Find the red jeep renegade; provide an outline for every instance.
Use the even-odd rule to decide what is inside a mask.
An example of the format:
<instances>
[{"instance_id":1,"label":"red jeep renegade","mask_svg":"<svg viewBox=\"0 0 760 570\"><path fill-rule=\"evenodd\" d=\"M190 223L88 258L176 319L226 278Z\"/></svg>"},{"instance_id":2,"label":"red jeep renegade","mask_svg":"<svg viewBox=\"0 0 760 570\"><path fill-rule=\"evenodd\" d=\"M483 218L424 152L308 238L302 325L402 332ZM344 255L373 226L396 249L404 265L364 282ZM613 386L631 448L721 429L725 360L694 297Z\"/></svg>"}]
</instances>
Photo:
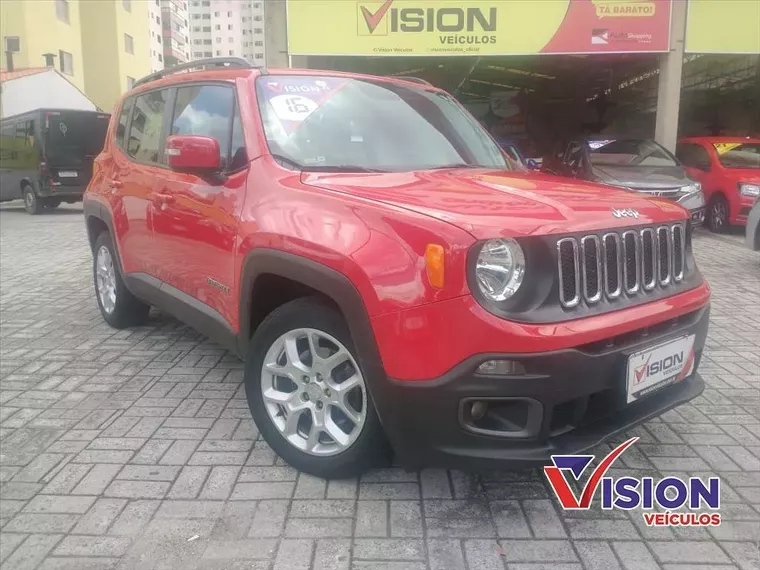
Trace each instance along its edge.
<instances>
[{"instance_id":1,"label":"red jeep renegade","mask_svg":"<svg viewBox=\"0 0 760 570\"><path fill-rule=\"evenodd\" d=\"M117 106L85 200L86 225L93 254L96 297L104 319L117 329L145 321L151 304L174 315L245 359L245 386L251 413L266 442L293 467L326 478L354 475L387 458L387 441L405 466L516 467L544 463L551 454L579 453L699 395L705 386L696 371L707 335L710 292L693 259L687 211L676 204L594 184L523 171L506 157L486 132L450 95L420 81L307 70L260 70L238 59L200 61L145 77Z\"/></svg>"}]
</instances>

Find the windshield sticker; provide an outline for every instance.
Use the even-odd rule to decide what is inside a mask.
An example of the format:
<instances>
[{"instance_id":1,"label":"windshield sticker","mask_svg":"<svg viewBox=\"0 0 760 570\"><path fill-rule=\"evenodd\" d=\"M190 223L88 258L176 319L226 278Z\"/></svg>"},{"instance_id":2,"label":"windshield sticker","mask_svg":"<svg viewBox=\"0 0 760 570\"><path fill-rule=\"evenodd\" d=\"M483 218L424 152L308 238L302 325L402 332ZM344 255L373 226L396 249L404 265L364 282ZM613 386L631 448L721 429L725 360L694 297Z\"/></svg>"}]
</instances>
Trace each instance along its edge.
<instances>
[{"instance_id":1,"label":"windshield sticker","mask_svg":"<svg viewBox=\"0 0 760 570\"><path fill-rule=\"evenodd\" d=\"M719 155L722 155L742 145L742 143L714 143L713 147L714 146Z\"/></svg>"},{"instance_id":2,"label":"windshield sticker","mask_svg":"<svg viewBox=\"0 0 760 570\"><path fill-rule=\"evenodd\" d=\"M60 132L61 132L64 137L65 137L68 130L68 129L67 125L63 122L60 122L59 125Z\"/></svg>"},{"instance_id":3,"label":"windshield sticker","mask_svg":"<svg viewBox=\"0 0 760 570\"><path fill-rule=\"evenodd\" d=\"M315 111L348 83L346 79L334 77L283 76L263 81L264 89L259 91L266 99L273 113L274 117L280 124L274 128L287 136L295 132L302 123Z\"/></svg>"},{"instance_id":4,"label":"windshield sticker","mask_svg":"<svg viewBox=\"0 0 760 570\"><path fill-rule=\"evenodd\" d=\"M275 113L280 120L300 122L304 120L314 111L320 106L311 99L298 95L279 95L268 99Z\"/></svg>"}]
</instances>

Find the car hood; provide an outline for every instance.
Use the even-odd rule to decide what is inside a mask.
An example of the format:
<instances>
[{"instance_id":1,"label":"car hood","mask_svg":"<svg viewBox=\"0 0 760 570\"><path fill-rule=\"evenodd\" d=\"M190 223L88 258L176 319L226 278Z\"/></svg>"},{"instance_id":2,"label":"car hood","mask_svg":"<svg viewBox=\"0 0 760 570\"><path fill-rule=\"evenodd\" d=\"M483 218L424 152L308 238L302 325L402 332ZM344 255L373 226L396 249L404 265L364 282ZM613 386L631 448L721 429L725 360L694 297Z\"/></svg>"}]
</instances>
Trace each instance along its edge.
<instances>
[{"instance_id":1,"label":"car hood","mask_svg":"<svg viewBox=\"0 0 760 570\"><path fill-rule=\"evenodd\" d=\"M693 184L682 166L635 166L595 165L591 168L596 177L602 181L616 185L640 189L655 189L674 188Z\"/></svg>"},{"instance_id":2,"label":"car hood","mask_svg":"<svg viewBox=\"0 0 760 570\"><path fill-rule=\"evenodd\" d=\"M425 214L460 227L478 239L502 236L539 235L593 231L633 225L687 219L687 213L682 207L666 200L648 199L635 193L612 189L607 186L532 172L527 173L481 169L450 169L446 170L400 173L302 173L302 182L307 185L348 194ZM612 209L634 209L639 218L613 216Z\"/></svg>"}]
</instances>

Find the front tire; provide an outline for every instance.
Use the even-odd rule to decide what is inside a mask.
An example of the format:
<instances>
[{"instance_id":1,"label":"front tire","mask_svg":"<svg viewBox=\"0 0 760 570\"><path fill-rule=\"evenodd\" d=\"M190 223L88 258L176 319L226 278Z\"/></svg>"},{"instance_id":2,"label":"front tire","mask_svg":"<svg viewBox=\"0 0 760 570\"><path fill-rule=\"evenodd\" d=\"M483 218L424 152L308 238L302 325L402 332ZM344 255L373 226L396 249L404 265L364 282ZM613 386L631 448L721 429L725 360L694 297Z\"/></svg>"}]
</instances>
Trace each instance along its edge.
<instances>
[{"instance_id":1,"label":"front tire","mask_svg":"<svg viewBox=\"0 0 760 570\"><path fill-rule=\"evenodd\" d=\"M301 471L326 479L354 477L372 467L387 463L387 443L367 383L359 365L348 328L340 314L316 298L302 298L285 304L270 313L258 327L251 341L245 368L245 389L250 410L260 432L272 449L288 463Z\"/></svg>"},{"instance_id":2,"label":"front tire","mask_svg":"<svg viewBox=\"0 0 760 570\"><path fill-rule=\"evenodd\" d=\"M118 263L118 261L110 234L104 230L98 237L93 248L93 275L97 302L104 320L111 326L117 329L121 329L142 324L147 320L150 306L137 299L125 286Z\"/></svg>"},{"instance_id":3,"label":"front tire","mask_svg":"<svg viewBox=\"0 0 760 570\"><path fill-rule=\"evenodd\" d=\"M24 202L24 206L27 213L31 215L37 215L41 212L42 208L40 201L34 192L31 186L25 185L22 190L22 197Z\"/></svg>"},{"instance_id":4,"label":"front tire","mask_svg":"<svg viewBox=\"0 0 760 570\"><path fill-rule=\"evenodd\" d=\"M711 200L708 206L706 218L706 223L709 229L715 233L725 233L729 227L729 205L726 199L720 195L716 195Z\"/></svg>"}]
</instances>

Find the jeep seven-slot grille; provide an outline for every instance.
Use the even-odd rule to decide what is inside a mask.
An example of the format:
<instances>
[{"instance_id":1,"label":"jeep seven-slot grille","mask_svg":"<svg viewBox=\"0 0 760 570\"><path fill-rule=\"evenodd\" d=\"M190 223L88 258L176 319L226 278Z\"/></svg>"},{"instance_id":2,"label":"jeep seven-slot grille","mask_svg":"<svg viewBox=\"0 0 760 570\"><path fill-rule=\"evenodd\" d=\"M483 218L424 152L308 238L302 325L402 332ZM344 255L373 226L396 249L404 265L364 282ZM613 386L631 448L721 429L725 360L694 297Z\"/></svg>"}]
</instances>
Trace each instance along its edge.
<instances>
[{"instance_id":1,"label":"jeep seven-slot grille","mask_svg":"<svg viewBox=\"0 0 760 570\"><path fill-rule=\"evenodd\" d=\"M674 225L606 233L601 236L595 235L561 238L557 244L560 303L568 309L580 304L581 300L590 305L599 302L602 298L615 299L622 295L635 296L683 280L685 263L685 225Z\"/></svg>"}]
</instances>

